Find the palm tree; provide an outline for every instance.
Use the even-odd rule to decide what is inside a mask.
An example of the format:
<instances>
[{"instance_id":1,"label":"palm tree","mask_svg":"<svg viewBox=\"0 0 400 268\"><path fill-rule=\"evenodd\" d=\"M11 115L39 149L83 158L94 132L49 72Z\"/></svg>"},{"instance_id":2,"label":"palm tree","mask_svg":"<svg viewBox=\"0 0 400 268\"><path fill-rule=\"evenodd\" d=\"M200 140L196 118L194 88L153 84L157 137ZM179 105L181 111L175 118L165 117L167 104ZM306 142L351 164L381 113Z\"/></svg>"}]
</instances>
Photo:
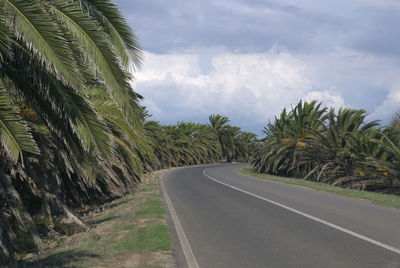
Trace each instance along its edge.
<instances>
[{"instance_id":1,"label":"palm tree","mask_svg":"<svg viewBox=\"0 0 400 268\"><path fill-rule=\"evenodd\" d=\"M375 183L369 186L372 190L395 194L400 194L400 137L400 115L398 112L389 126L384 129L380 134L380 135L369 140L369 143L373 143L368 148L371 152L367 158L367 164L371 167L374 172ZM369 149L373 147L373 150Z\"/></svg>"},{"instance_id":2,"label":"palm tree","mask_svg":"<svg viewBox=\"0 0 400 268\"><path fill-rule=\"evenodd\" d=\"M116 6L107 0L89 0L73 1L51 0L0 0L0 135L2 160L0 164L1 187L3 191L1 197L9 206L15 224L8 224L0 241L3 249L0 259L12 257L12 245L18 244L16 232L23 232L33 236L34 243L40 248L40 239L30 214L47 213L51 220L52 211L64 211L67 216L79 223L78 219L70 213L65 200L69 200L70 205L102 200L124 194L132 183L136 183L141 171L141 161L149 160L152 156L147 140L143 138L145 110L137 104L141 97L131 89L129 72L139 67L141 60L140 46ZM19 193L23 193L25 198L42 200L38 207L25 208ZM18 207L23 209L23 214L18 212ZM14 186L15 179L20 182Z\"/></svg>"},{"instance_id":3,"label":"palm tree","mask_svg":"<svg viewBox=\"0 0 400 268\"><path fill-rule=\"evenodd\" d=\"M297 105L288 112L284 108L279 118L276 117L273 123L270 122L264 130L265 137L259 145L251 161L256 170L260 172L271 173L282 175L302 176L305 172L301 169L308 169L307 165L297 165L296 154L297 148L301 148L305 145L302 140L307 137L311 137L322 130L323 124L327 117L326 112L326 108L321 108L322 104L315 101L309 103L300 101Z\"/></svg>"},{"instance_id":4,"label":"palm tree","mask_svg":"<svg viewBox=\"0 0 400 268\"><path fill-rule=\"evenodd\" d=\"M71 128L75 128L79 131L78 135L83 146L89 149L88 139L91 126L89 122L84 122L84 116L76 117L75 112L79 106L68 110L65 104L74 104L69 100L82 97L86 87L96 80L104 86L130 123L134 123L138 115L137 100L141 97L134 93L129 83L127 72L133 66L139 66L141 57L138 43L120 14L118 9L109 1L73 1L69 2L61 1L49 1L1 0L4 19L0 23L8 34L7 40L1 39L8 47L7 53L2 53L2 61L1 78L6 84L7 91L12 91L28 100L34 108L47 116L47 125L52 125L51 130L58 127L67 128L49 120L63 117L65 122L74 116ZM29 88L20 80L22 76L30 81ZM88 105L81 108L89 113ZM52 107L64 109L48 109ZM84 106L84 100L79 103ZM12 58L6 55L13 54ZM104 144L103 148L110 147ZM58 128L54 132L60 132ZM96 140L92 137L91 141ZM46 113L55 113L50 115Z\"/></svg>"},{"instance_id":5,"label":"palm tree","mask_svg":"<svg viewBox=\"0 0 400 268\"><path fill-rule=\"evenodd\" d=\"M236 135L235 140L235 160L238 161L247 162L250 160L251 156L255 149L256 143L256 139L257 135L253 133L249 132L243 132L241 131Z\"/></svg>"},{"instance_id":6,"label":"palm tree","mask_svg":"<svg viewBox=\"0 0 400 268\"><path fill-rule=\"evenodd\" d=\"M222 150L222 154L224 158L225 158L227 162L231 162L232 160L233 155L234 151L234 136L238 130L233 128L228 124L230 120L228 119L230 118L223 116L213 114L209 116L209 125L217 136Z\"/></svg>"},{"instance_id":7,"label":"palm tree","mask_svg":"<svg viewBox=\"0 0 400 268\"><path fill-rule=\"evenodd\" d=\"M145 122L146 136L151 137L150 143L157 160L153 162L153 169L176 166L211 163L214 163L221 158L221 151L218 139L214 132L206 125L202 124L197 124L190 122L178 122L177 125L173 125L161 126L158 122L152 121Z\"/></svg>"},{"instance_id":8,"label":"palm tree","mask_svg":"<svg viewBox=\"0 0 400 268\"><path fill-rule=\"evenodd\" d=\"M301 148L298 152L299 162L307 164L313 168L308 173L305 178L309 178L313 177L313 180L326 182L331 184L352 187L365 188L365 185L371 182L371 174L365 162L368 155L368 148L363 145L369 144L361 141L376 139L380 135L377 121L365 123L366 112L363 110L356 110L344 108L339 110L337 116L332 108L330 111L327 124L323 126L323 131L315 134L315 136L307 138L303 140L307 146ZM375 150L375 145L370 149Z\"/></svg>"}]
</instances>

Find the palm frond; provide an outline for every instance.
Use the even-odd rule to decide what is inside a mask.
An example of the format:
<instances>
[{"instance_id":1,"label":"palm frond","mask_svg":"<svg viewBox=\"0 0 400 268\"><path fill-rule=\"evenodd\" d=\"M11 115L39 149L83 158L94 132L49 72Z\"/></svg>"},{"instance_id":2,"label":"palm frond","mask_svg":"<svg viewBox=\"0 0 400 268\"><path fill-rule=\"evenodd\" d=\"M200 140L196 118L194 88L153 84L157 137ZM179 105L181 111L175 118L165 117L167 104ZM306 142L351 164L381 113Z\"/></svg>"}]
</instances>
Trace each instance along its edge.
<instances>
[{"instance_id":1,"label":"palm frond","mask_svg":"<svg viewBox=\"0 0 400 268\"><path fill-rule=\"evenodd\" d=\"M74 123L77 128L77 134L82 140L86 150L93 153L98 150L102 154L101 156L111 159L113 155L111 140L109 135L110 131L101 117L97 115L93 109L86 103L83 98L82 98L80 103L76 103L76 107L80 107L79 115Z\"/></svg>"},{"instance_id":2,"label":"palm frond","mask_svg":"<svg viewBox=\"0 0 400 268\"><path fill-rule=\"evenodd\" d=\"M17 91L36 109L51 131L65 141L65 145L71 148L82 145L85 150L94 154L101 153L101 157L112 158L112 148L107 128L103 121L96 113L87 100L82 96L53 77L52 74L46 71L35 56L26 48L22 44L14 43L13 60L5 63L8 68L4 71L14 83ZM72 153L79 154L80 148Z\"/></svg>"},{"instance_id":3,"label":"palm frond","mask_svg":"<svg viewBox=\"0 0 400 268\"><path fill-rule=\"evenodd\" d=\"M31 134L25 122L18 116L16 112L16 108L10 105L10 100L7 95L0 91L0 138L3 146L13 161L17 161L20 159L23 164L23 151L28 152L34 154L39 154L39 150L36 143Z\"/></svg>"},{"instance_id":4,"label":"palm frond","mask_svg":"<svg viewBox=\"0 0 400 268\"><path fill-rule=\"evenodd\" d=\"M103 80L113 98L123 110L126 116L129 121L134 120L136 113L135 106L138 106L137 101L142 97L134 92L129 83L129 76L124 71L118 63L118 57L111 48L109 44L109 38L101 28L100 24L89 16L90 15L82 10L78 2L66 2L63 0L55 0L46 4L50 11L58 14L59 18L68 28L74 36L83 50L86 51L88 59L95 69L94 74L97 74L99 79Z\"/></svg>"},{"instance_id":5,"label":"palm frond","mask_svg":"<svg viewBox=\"0 0 400 268\"><path fill-rule=\"evenodd\" d=\"M137 38L132 32L128 24L127 24L120 11L115 4L107 0L86 0L90 4L88 8L90 13L92 13L103 26L110 36L110 39L118 54L124 67L129 71L140 68L142 60L142 56L141 47Z\"/></svg>"},{"instance_id":6,"label":"palm frond","mask_svg":"<svg viewBox=\"0 0 400 268\"><path fill-rule=\"evenodd\" d=\"M8 27L7 27L5 22L6 18L4 12L4 8L0 7L0 60L3 55L7 55L8 56L10 54L9 49L9 40L10 42L9 36L9 32ZM0 3L1 4L2 4L1 0Z\"/></svg>"},{"instance_id":7,"label":"palm frond","mask_svg":"<svg viewBox=\"0 0 400 268\"><path fill-rule=\"evenodd\" d=\"M63 36L58 26L43 9L43 8L37 1L29 0L5 0L5 11L8 18L6 21L9 27L13 29L13 33L18 39L23 40L27 47L33 48L45 65L48 71L53 72L59 80L67 84L72 85L78 88L82 85L81 77L77 71L69 51L68 42Z\"/></svg>"}]
</instances>

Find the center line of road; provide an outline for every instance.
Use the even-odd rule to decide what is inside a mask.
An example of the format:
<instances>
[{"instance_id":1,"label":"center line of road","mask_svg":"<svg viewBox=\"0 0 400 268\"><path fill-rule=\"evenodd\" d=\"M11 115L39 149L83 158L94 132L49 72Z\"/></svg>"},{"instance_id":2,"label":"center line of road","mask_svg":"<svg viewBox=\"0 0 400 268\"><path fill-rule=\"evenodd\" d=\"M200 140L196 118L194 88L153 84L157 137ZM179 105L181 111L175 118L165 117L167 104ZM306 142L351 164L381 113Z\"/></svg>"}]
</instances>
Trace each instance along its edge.
<instances>
[{"instance_id":1,"label":"center line of road","mask_svg":"<svg viewBox=\"0 0 400 268\"><path fill-rule=\"evenodd\" d=\"M315 221L328 226L335 229L351 235L358 238L391 251L400 254L400 249L378 241L360 234L347 229L319 218L315 217L311 215L300 211L285 205L263 197L241 189L236 187L220 181L208 175L205 171L209 169L203 169L203 175L215 182L223 185L246 194L275 205L295 213Z\"/></svg>"}]
</instances>

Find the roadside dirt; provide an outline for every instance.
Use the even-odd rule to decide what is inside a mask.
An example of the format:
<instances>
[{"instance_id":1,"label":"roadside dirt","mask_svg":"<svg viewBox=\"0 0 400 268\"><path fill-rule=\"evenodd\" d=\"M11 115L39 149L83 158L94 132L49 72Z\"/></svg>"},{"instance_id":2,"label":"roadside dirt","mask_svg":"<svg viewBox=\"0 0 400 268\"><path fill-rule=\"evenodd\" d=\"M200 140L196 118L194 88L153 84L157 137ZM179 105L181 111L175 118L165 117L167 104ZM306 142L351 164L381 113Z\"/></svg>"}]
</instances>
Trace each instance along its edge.
<instances>
[{"instance_id":1,"label":"roadside dirt","mask_svg":"<svg viewBox=\"0 0 400 268\"><path fill-rule=\"evenodd\" d=\"M58 236L51 240L47 241L47 251L39 256L30 256L17 266L20 267L105 267L109 268L124 267L155 267L176 268L176 265L167 228L166 214L161 201L158 184L158 177L160 170L144 177L135 194L126 196L111 202L86 214L82 218L84 222L90 226L90 230L69 236Z\"/></svg>"}]
</instances>

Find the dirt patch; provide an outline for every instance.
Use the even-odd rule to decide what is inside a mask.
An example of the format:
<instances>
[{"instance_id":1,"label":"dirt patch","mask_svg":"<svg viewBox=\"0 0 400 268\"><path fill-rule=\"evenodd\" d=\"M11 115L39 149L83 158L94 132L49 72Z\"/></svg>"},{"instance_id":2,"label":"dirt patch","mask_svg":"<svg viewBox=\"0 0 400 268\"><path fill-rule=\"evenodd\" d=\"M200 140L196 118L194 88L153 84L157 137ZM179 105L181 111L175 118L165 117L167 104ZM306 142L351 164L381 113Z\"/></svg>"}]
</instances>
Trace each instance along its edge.
<instances>
[{"instance_id":1,"label":"dirt patch","mask_svg":"<svg viewBox=\"0 0 400 268\"><path fill-rule=\"evenodd\" d=\"M128 233L129 231L127 230L122 231L118 232L118 235L112 240L114 241L118 241L122 239L124 235Z\"/></svg>"},{"instance_id":2,"label":"dirt patch","mask_svg":"<svg viewBox=\"0 0 400 268\"><path fill-rule=\"evenodd\" d=\"M176 268L175 259L171 252L152 252L144 254L135 254L131 256L126 256L119 259L122 268L123 267L157 267L172 268ZM106 268L114 268L114 265L110 265Z\"/></svg>"}]
</instances>

